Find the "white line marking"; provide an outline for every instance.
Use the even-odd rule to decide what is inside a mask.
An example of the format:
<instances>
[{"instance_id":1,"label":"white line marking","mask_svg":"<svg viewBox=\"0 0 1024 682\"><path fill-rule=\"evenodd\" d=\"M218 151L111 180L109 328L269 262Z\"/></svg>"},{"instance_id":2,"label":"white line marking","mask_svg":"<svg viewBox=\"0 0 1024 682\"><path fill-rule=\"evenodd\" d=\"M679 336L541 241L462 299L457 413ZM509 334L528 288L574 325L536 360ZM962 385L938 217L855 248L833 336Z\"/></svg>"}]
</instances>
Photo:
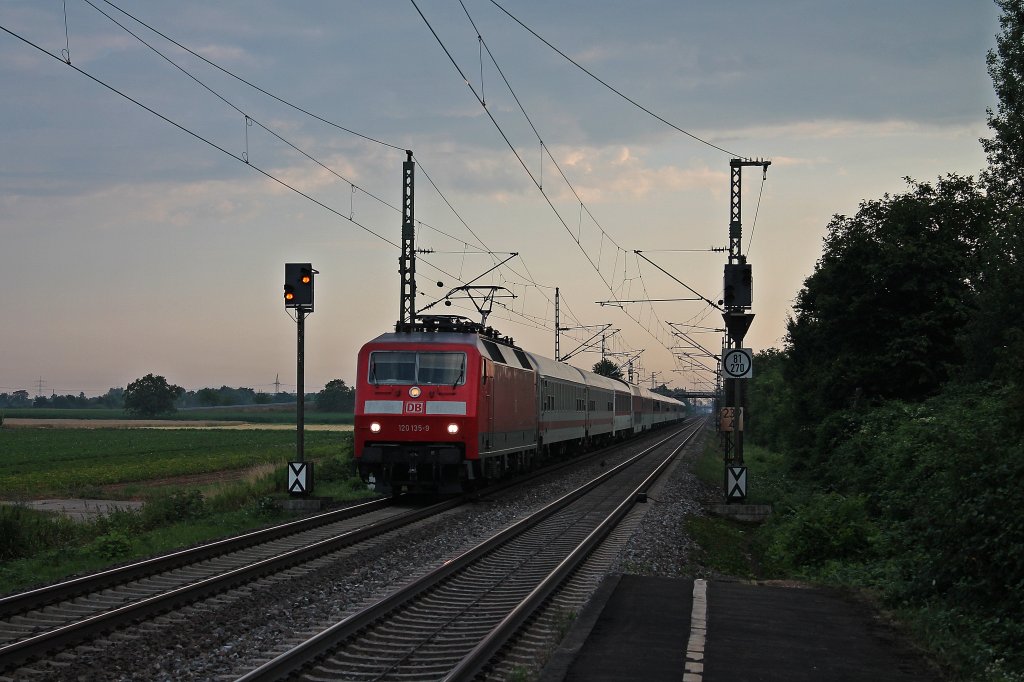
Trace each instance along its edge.
<instances>
[{"instance_id":1,"label":"white line marking","mask_svg":"<svg viewBox=\"0 0 1024 682\"><path fill-rule=\"evenodd\" d=\"M685 671L683 675L683 682L702 682L704 652L707 632L707 582L702 579L695 579L694 584L691 617L691 630L687 648Z\"/></svg>"}]
</instances>

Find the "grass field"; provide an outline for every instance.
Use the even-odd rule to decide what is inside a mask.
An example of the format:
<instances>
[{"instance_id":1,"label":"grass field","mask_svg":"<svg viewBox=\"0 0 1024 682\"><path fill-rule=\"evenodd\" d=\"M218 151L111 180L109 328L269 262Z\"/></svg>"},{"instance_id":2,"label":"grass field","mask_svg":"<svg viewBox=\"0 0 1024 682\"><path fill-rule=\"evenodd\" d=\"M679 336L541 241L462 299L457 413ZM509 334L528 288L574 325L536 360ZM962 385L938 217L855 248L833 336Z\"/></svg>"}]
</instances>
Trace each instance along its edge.
<instances>
[{"instance_id":1,"label":"grass field","mask_svg":"<svg viewBox=\"0 0 1024 682\"><path fill-rule=\"evenodd\" d=\"M0 505L0 594L41 584L122 561L150 556L292 518L278 504L287 495L285 463L295 458L295 430L242 429L234 430L119 428L4 428L0 428L0 498L14 502L46 498L142 499L147 503L140 511L123 510L85 522L75 522L61 515L36 511L23 504ZM340 431L306 431L305 459L315 462L316 494L340 500L358 499L371 494L353 473L351 461L352 433Z\"/></svg>"},{"instance_id":2,"label":"grass field","mask_svg":"<svg viewBox=\"0 0 1024 682\"><path fill-rule=\"evenodd\" d=\"M197 420L240 421L255 423L268 423L295 424L296 414L294 407L282 409L277 408L271 409L252 406L233 408L211 408L180 410L171 414L158 416L162 420L191 421ZM7 418L30 419L95 419L142 420L151 418L133 417L120 409L86 408L74 409L17 408L6 408L0 411L0 416ZM353 424L353 413L327 412L320 412L313 410L307 405L303 416L307 424Z\"/></svg>"},{"instance_id":3,"label":"grass field","mask_svg":"<svg viewBox=\"0 0 1024 682\"><path fill-rule=\"evenodd\" d=\"M6 498L73 497L95 496L103 486L156 480L218 471L247 469L266 464L282 465L295 457L295 433L291 431L249 430L141 429L56 429L0 428L0 495ZM312 460L335 456L350 447L351 433L307 431L305 435L305 457Z\"/></svg>"}]
</instances>

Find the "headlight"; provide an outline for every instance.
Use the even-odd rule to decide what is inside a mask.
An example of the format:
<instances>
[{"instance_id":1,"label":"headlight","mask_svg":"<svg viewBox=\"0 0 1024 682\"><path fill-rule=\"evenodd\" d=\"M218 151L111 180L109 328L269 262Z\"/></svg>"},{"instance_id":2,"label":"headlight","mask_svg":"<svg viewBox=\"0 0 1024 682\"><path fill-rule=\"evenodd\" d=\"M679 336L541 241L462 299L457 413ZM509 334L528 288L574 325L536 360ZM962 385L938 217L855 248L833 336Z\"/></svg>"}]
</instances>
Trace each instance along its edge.
<instances>
[{"instance_id":1,"label":"headlight","mask_svg":"<svg viewBox=\"0 0 1024 682\"><path fill-rule=\"evenodd\" d=\"M381 430L381 424L377 422L372 422L370 425L370 429L372 433L379 433Z\"/></svg>"},{"instance_id":2,"label":"headlight","mask_svg":"<svg viewBox=\"0 0 1024 682\"><path fill-rule=\"evenodd\" d=\"M459 425L456 423L452 423L447 426L447 430L449 434L454 435L459 432Z\"/></svg>"}]
</instances>

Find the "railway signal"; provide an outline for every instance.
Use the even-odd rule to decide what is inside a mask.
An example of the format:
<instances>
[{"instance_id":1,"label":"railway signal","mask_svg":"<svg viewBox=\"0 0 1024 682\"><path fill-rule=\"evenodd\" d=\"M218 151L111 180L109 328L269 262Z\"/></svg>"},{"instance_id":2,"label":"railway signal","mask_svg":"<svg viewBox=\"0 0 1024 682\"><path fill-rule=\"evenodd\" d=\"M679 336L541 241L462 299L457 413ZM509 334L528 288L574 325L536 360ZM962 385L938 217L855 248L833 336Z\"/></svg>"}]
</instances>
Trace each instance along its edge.
<instances>
[{"instance_id":1,"label":"railway signal","mask_svg":"<svg viewBox=\"0 0 1024 682\"><path fill-rule=\"evenodd\" d=\"M314 276L318 273L309 263L285 263L284 297L285 307L296 311L297 335L297 402L296 417L297 427L296 460L289 463L288 489L292 496L307 496L312 492L313 478L313 462L304 462L304 356L305 316L313 312L313 296Z\"/></svg>"},{"instance_id":2,"label":"railway signal","mask_svg":"<svg viewBox=\"0 0 1024 682\"><path fill-rule=\"evenodd\" d=\"M724 268L723 287L723 316L728 334L723 343L720 370L723 385L721 434L726 475L726 502L744 502L746 495L746 471L743 454L743 431L742 418L746 401L746 381L751 375L751 350L743 347L743 339L755 315L746 311L752 308L753 296L752 268L742 250L741 199L742 168L748 166L760 166L765 177L771 161L736 158L730 161L730 199L729 256Z\"/></svg>"},{"instance_id":3,"label":"railway signal","mask_svg":"<svg viewBox=\"0 0 1024 682\"><path fill-rule=\"evenodd\" d=\"M309 263L285 263L284 298L286 308L302 309L312 313L313 308L314 278L316 272Z\"/></svg>"}]
</instances>

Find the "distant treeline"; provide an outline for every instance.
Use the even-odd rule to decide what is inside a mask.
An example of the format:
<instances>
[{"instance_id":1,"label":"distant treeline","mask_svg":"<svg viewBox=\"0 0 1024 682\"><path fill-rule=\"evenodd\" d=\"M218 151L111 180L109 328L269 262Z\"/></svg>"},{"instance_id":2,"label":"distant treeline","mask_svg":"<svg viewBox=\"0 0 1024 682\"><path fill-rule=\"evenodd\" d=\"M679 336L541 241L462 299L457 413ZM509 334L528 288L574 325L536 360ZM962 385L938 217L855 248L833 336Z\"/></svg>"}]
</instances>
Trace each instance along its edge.
<instances>
[{"instance_id":1,"label":"distant treeline","mask_svg":"<svg viewBox=\"0 0 1024 682\"><path fill-rule=\"evenodd\" d=\"M259 392L251 388L222 386L218 388L206 388L184 392L174 403L176 409L209 407L263 405L296 402L296 394L284 392L271 393ZM85 393L30 397L28 390L0 393L0 409L11 408L79 409L86 408L109 409L122 409L124 405L124 388L111 388L102 396L86 397ZM344 380L336 379L329 382L321 392L306 394L306 403L324 411L351 412L354 406L354 389L346 386Z\"/></svg>"}]
</instances>

